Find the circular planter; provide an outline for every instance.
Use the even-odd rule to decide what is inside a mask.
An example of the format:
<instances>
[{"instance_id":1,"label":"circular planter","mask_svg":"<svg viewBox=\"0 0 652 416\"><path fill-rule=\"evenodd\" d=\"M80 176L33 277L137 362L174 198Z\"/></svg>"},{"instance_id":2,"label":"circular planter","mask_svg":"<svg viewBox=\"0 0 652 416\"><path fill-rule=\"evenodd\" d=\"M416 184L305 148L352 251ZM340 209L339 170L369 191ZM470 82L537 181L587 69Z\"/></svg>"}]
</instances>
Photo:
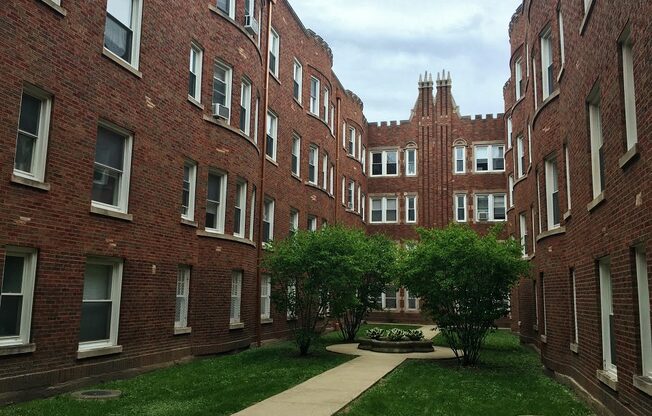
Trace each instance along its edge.
<instances>
[{"instance_id":1,"label":"circular planter","mask_svg":"<svg viewBox=\"0 0 652 416\"><path fill-rule=\"evenodd\" d=\"M401 353L424 352L430 352L435 351L431 340L411 341L393 341L383 340L363 339L359 341L358 349L384 353Z\"/></svg>"}]
</instances>

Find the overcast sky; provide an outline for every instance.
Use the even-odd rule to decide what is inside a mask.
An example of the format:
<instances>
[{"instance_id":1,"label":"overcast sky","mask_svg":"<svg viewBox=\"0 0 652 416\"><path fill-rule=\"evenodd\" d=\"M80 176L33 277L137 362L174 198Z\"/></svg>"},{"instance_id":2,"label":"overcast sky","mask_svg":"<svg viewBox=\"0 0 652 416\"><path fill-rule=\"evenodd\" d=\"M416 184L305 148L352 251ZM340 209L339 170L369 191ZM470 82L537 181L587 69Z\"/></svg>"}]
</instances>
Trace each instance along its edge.
<instances>
[{"instance_id":1,"label":"overcast sky","mask_svg":"<svg viewBox=\"0 0 652 416\"><path fill-rule=\"evenodd\" d=\"M289 0L305 26L314 30L328 42L334 52L334 70L344 86L359 95L365 104L365 114L370 122L407 119L416 100L419 74L429 70L435 79L438 71L450 71L453 82L453 93L462 115L470 115L503 112L502 88L509 76L508 24L521 0Z\"/></svg>"}]
</instances>

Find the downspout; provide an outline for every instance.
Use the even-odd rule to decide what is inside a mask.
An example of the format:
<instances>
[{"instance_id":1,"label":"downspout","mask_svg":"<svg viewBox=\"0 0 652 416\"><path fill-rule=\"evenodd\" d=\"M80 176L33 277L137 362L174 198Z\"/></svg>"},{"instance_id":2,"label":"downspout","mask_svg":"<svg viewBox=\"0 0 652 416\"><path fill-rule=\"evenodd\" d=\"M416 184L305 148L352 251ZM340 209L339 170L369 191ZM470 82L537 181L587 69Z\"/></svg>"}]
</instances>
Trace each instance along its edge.
<instances>
[{"instance_id":1,"label":"downspout","mask_svg":"<svg viewBox=\"0 0 652 416\"><path fill-rule=\"evenodd\" d=\"M267 148L267 119L269 96L269 84L270 80L269 69L269 60L271 28L273 5L277 0L269 0L268 5L267 33L264 64L265 80L263 106L263 114L265 122L261 123L264 127L264 134L261 136L263 141L262 146L260 170L260 188L257 196L258 214L259 212L258 220L257 257L256 290L256 323L255 327L256 337L256 343L259 348L262 340L261 329L261 304L260 300L261 294L262 270L261 263L263 255L263 243L262 239L263 233L263 214L265 195L265 172Z\"/></svg>"}]
</instances>

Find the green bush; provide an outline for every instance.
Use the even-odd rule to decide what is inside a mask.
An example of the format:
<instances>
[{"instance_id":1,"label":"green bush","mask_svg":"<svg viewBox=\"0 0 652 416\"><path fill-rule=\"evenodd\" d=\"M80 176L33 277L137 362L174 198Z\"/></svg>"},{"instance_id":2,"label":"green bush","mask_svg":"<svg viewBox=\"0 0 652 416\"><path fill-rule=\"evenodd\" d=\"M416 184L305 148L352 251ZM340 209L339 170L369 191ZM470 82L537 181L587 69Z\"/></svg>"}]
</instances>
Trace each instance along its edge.
<instances>
[{"instance_id":1,"label":"green bush","mask_svg":"<svg viewBox=\"0 0 652 416\"><path fill-rule=\"evenodd\" d=\"M370 329L366 331L366 336L371 339L375 340L379 340L385 336L385 330L376 327Z\"/></svg>"},{"instance_id":2,"label":"green bush","mask_svg":"<svg viewBox=\"0 0 652 416\"><path fill-rule=\"evenodd\" d=\"M387 332L387 339L391 341L403 341L406 335L406 332L400 329L396 328L392 329Z\"/></svg>"},{"instance_id":3,"label":"green bush","mask_svg":"<svg viewBox=\"0 0 652 416\"><path fill-rule=\"evenodd\" d=\"M415 330L409 330L405 331L405 336L412 341L419 341L425 338L422 331L417 329L413 329Z\"/></svg>"}]
</instances>

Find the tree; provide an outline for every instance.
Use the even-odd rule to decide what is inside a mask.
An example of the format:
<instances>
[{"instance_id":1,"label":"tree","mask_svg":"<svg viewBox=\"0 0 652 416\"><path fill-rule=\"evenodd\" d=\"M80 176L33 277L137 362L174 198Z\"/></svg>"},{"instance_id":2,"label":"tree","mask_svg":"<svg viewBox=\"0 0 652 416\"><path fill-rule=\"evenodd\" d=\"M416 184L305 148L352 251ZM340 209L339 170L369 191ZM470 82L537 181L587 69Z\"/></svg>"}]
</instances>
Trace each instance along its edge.
<instances>
[{"instance_id":1,"label":"tree","mask_svg":"<svg viewBox=\"0 0 652 416\"><path fill-rule=\"evenodd\" d=\"M396 244L385 236L375 235L370 237L360 234L361 240L357 245L356 258L359 262L360 274L348 276L348 279L344 279L346 286L341 287L342 293L333 292L338 299L332 311L333 316L337 317L341 333L345 341L353 341L367 313L378 305L378 301L385 287L393 278L396 264Z\"/></svg>"},{"instance_id":2,"label":"tree","mask_svg":"<svg viewBox=\"0 0 652 416\"><path fill-rule=\"evenodd\" d=\"M339 311L352 301L356 291L346 293L348 288L352 288L351 277L363 274L362 261L356 256L360 251L360 245L364 238L363 232L336 226L329 226L313 232L300 231L282 241L273 243L263 261L263 267L267 269L271 275L272 291L272 300L277 310L286 312L290 320L290 326L301 355L307 355L312 342L322 333L327 322L325 318L328 308Z\"/></svg>"},{"instance_id":3,"label":"tree","mask_svg":"<svg viewBox=\"0 0 652 416\"><path fill-rule=\"evenodd\" d=\"M514 239L498 240L502 228L496 227L482 237L467 226L453 224L444 229L419 229L420 242L404 252L400 267L403 284L413 293L424 301L423 306L437 324L447 342L463 365L471 365L477 363L482 344L494 322L509 312L509 295L511 289L521 276L528 272L529 264L523 260L520 246Z\"/></svg>"}]
</instances>

